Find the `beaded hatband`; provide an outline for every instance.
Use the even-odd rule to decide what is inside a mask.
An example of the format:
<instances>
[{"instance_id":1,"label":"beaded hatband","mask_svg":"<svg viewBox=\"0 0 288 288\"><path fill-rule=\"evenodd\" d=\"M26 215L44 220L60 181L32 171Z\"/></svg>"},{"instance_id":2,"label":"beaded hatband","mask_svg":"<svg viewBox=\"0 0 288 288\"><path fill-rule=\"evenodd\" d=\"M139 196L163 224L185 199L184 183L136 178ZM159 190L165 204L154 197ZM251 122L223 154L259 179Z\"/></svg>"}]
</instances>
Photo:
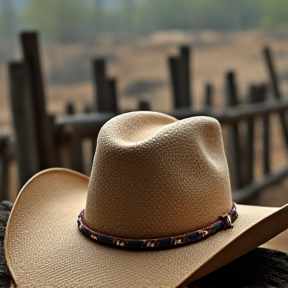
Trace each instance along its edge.
<instances>
[{"instance_id":1,"label":"beaded hatband","mask_svg":"<svg viewBox=\"0 0 288 288\"><path fill-rule=\"evenodd\" d=\"M88 227L85 221L84 216L84 211L83 209L78 217L78 227L82 234L93 241L97 243L107 244L109 245L128 248L139 249L150 249L157 248L157 249L173 247L185 244L191 244L203 240L216 233L224 229L224 230L229 229L233 227L232 223L236 220L238 216L235 203L233 202L231 211L227 214L219 217L215 222L211 223L204 227L189 232L178 236L174 236L161 238L141 239L128 239L116 237L104 234L98 231L96 231Z\"/></svg>"}]
</instances>

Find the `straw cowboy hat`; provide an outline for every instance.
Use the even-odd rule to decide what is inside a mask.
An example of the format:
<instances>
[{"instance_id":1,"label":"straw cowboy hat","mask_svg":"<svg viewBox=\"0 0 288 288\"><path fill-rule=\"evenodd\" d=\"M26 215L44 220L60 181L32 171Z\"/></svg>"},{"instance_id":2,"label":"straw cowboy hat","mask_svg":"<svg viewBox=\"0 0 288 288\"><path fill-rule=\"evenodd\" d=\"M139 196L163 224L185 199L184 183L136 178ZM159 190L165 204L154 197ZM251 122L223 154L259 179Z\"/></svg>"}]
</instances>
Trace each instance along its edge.
<instances>
[{"instance_id":1,"label":"straw cowboy hat","mask_svg":"<svg viewBox=\"0 0 288 288\"><path fill-rule=\"evenodd\" d=\"M288 224L288 206L273 208L237 205L232 201L227 163L223 147L220 125L215 119L207 117L193 117L179 121L172 117L157 112L132 112L115 117L106 123L99 133L94 161L90 178L70 170L58 168L43 171L36 175L24 186L15 203L8 222L5 239L5 254L8 266L15 283L21 287L173 287L184 285L226 264L267 241L287 228Z\"/></svg>"}]
</instances>

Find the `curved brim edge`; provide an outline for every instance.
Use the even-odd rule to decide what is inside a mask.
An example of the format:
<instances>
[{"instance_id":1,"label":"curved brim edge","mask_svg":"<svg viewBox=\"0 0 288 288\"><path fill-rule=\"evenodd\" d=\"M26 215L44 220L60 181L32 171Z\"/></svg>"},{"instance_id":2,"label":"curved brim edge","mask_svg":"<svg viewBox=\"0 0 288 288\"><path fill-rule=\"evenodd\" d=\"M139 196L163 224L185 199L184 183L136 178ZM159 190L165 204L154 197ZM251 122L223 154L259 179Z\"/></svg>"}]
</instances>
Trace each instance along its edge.
<instances>
[{"instance_id":1,"label":"curved brim edge","mask_svg":"<svg viewBox=\"0 0 288 288\"><path fill-rule=\"evenodd\" d=\"M92 286L106 287L118 285L133 287L147 286L162 287L172 287L185 285L205 275L237 258L267 241L288 228L288 205L278 208L273 208L238 205L239 217L236 221L233 229L221 232L205 240L198 243L168 250L158 251L133 252L107 247L93 243L80 234L76 226L77 216L85 204L89 178L72 170L57 168L43 171L36 175L23 187L13 207L7 226L4 248L8 267L16 284L26 285L31 283L37 287L53 286L58 287L64 281L70 282L70 287L81 287L85 284ZM84 282L79 283L79 275L81 271L80 277ZM79 272L79 265L84 269Z\"/></svg>"}]
</instances>

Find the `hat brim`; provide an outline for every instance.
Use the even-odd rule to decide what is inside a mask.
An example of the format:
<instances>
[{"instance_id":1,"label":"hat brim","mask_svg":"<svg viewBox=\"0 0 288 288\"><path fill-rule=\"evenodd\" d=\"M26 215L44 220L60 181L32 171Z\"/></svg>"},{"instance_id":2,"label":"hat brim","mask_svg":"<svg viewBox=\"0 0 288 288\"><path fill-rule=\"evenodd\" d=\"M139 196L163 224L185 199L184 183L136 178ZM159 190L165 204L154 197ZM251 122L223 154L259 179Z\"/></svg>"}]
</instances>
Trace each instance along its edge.
<instances>
[{"instance_id":1,"label":"hat brim","mask_svg":"<svg viewBox=\"0 0 288 288\"><path fill-rule=\"evenodd\" d=\"M33 177L22 189L15 203L8 222L5 239L5 253L7 264L14 280L17 285L40 287L110 287L174 287L186 284L226 264L269 240L281 232L288 228L288 205L279 208L271 208L241 205L237 205L238 217L234 224L234 228L220 232L198 243L172 249L155 251L133 251L106 246L94 243L82 235L77 229L77 217L79 213L85 206L89 178L72 170L57 168L43 171Z\"/></svg>"}]
</instances>

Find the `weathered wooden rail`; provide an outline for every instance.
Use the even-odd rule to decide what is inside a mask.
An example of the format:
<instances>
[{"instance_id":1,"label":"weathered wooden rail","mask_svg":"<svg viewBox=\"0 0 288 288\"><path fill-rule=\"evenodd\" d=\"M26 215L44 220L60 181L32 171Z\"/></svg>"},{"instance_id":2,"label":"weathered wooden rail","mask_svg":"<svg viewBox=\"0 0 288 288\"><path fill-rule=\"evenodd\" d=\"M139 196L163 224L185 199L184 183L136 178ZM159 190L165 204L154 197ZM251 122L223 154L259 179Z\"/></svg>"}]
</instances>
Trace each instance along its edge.
<instances>
[{"instance_id":1,"label":"weathered wooden rail","mask_svg":"<svg viewBox=\"0 0 288 288\"><path fill-rule=\"evenodd\" d=\"M270 159L271 153L270 141L271 127L270 119L271 115L277 115L282 130L284 147L288 152L288 139L287 120L288 100L283 98L279 87L272 56L268 47L264 48L263 53L272 89L270 92L267 84L251 85L246 98L239 100L236 77L234 71L228 71L225 77L226 99L226 107L219 109L213 108L214 87L208 82L204 88L203 109L192 109L193 100L192 73L190 69L191 48L187 46L182 46L179 55L168 58L168 66L170 71L172 94L174 109L168 113L178 119L202 115L216 118L223 127L232 185L234 199L239 203L253 199L263 189L288 175L288 165L277 171L271 171ZM106 72L106 63L104 59L94 59L92 63L95 92L94 103L86 109L87 113L77 114L71 102L66 107L66 115L61 117L49 116L46 111L44 87L40 59L40 51L36 32L21 33L21 42L23 53L23 61L14 62L9 64L9 73L12 109L14 126L17 140L16 147L20 178L20 185L24 184L31 176L43 169L50 167L68 165L73 169L84 172L82 140L91 139L93 153L96 145L96 138L101 127L110 119L119 113L117 101L117 80L109 77ZM255 139L256 123L255 119L261 119L263 151L263 178L256 181L254 173L255 167ZM1 178L1 198L8 196L2 191L7 191L7 169L2 169ZM0 157L3 157L7 139L3 136L0 142ZM146 102L139 102L139 110L150 110L150 105ZM2 159L2 167L7 166L6 161ZM246 127L244 132L240 129L241 125ZM63 154L68 160L63 160Z\"/></svg>"},{"instance_id":2,"label":"weathered wooden rail","mask_svg":"<svg viewBox=\"0 0 288 288\"><path fill-rule=\"evenodd\" d=\"M247 120L252 118L271 114L272 113L276 113L288 110L288 100L276 101L278 100L268 100L260 104L258 103L222 109L200 109L194 110L190 108L179 108L165 114L167 114L180 120L188 117L199 116L207 116L216 118L222 125L229 125L243 120ZM100 129L107 121L117 115L113 113L95 113L85 114L77 113L79 114L61 116L56 119L57 132L57 137L64 139L68 139L79 140L86 137L90 138L97 136Z\"/></svg>"}]
</instances>

